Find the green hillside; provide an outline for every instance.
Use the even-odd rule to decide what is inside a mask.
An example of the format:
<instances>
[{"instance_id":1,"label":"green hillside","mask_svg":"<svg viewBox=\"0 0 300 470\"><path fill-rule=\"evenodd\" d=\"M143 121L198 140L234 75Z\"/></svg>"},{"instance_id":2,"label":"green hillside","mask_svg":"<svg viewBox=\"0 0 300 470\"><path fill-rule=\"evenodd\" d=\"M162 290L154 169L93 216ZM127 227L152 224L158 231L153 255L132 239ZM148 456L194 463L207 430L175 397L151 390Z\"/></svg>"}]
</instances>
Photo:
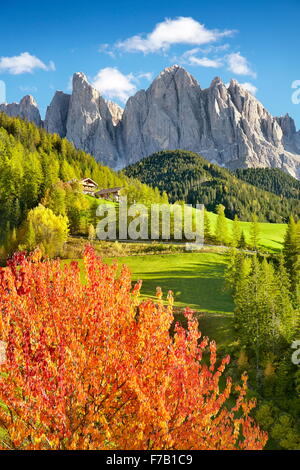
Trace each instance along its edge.
<instances>
[{"instance_id":1,"label":"green hillside","mask_svg":"<svg viewBox=\"0 0 300 470\"><path fill-rule=\"evenodd\" d=\"M183 200L190 204L203 203L208 211L214 211L217 204L224 204L227 217L233 218L236 213L241 220L250 220L253 213L257 214L261 222L285 223L291 214L298 218L300 214L300 201L296 198L280 196L264 189L261 189L240 179L228 170L210 163L198 154L180 150L158 152L128 167L123 171L127 176L135 178L158 189L167 193L170 201ZM297 183L295 179L295 188Z\"/></svg>"},{"instance_id":2,"label":"green hillside","mask_svg":"<svg viewBox=\"0 0 300 470\"><path fill-rule=\"evenodd\" d=\"M286 232L287 226L286 224L279 224L273 223L261 222L257 225L259 225L259 245L265 249L274 252L282 250L284 238ZM241 229L245 235L246 241L249 241L251 236L251 222L242 221L240 224ZM217 214L208 211L208 216L212 230L214 233L217 219ZM229 227L229 234L232 231L233 221L227 218L228 229Z\"/></svg>"},{"instance_id":3,"label":"green hillside","mask_svg":"<svg viewBox=\"0 0 300 470\"><path fill-rule=\"evenodd\" d=\"M268 191L285 198L296 199L300 199L300 181L294 178L290 175L277 168L249 168L247 169L238 169L233 173L240 179L261 189Z\"/></svg>"},{"instance_id":4,"label":"green hillside","mask_svg":"<svg viewBox=\"0 0 300 470\"><path fill-rule=\"evenodd\" d=\"M87 206L80 201L75 201L70 188L63 187L63 183L75 179L90 177L99 184L99 189L119 186L123 188L124 194L128 194L129 201L137 200L141 202L147 201L156 202L167 202L167 197L161 195L157 189L153 189L137 180L131 179L124 175L118 174L109 168L97 163L93 157L77 149L66 139L62 139L56 134L52 135L30 123L17 118L12 118L0 112L0 243L11 230L20 226L30 210L35 207L41 202L45 205L52 203L51 209L56 213L61 214L68 211L68 206L74 208L80 204L84 210ZM67 188L69 199L68 203L62 201Z\"/></svg>"}]
</instances>

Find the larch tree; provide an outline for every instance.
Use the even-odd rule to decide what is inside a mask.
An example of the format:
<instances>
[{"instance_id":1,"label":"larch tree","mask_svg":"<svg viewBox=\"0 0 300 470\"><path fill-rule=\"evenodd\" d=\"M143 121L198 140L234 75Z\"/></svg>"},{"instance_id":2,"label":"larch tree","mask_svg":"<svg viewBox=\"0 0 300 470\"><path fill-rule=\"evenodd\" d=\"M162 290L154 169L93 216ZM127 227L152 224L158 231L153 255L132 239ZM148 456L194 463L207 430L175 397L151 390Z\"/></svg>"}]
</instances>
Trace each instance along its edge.
<instances>
[{"instance_id":1,"label":"larch tree","mask_svg":"<svg viewBox=\"0 0 300 470\"><path fill-rule=\"evenodd\" d=\"M216 239L220 244L222 244L226 245L228 242L228 233L227 220L225 214L225 207L221 204L220 203L217 207L217 217L215 233Z\"/></svg>"},{"instance_id":2,"label":"larch tree","mask_svg":"<svg viewBox=\"0 0 300 470\"><path fill-rule=\"evenodd\" d=\"M241 228L239 219L236 213L232 226L232 246L234 247L238 247L241 236Z\"/></svg>"},{"instance_id":3,"label":"larch tree","mask_svg":"<svg viewBox=\"0 0 300 470\"><path fill-rule=\"evenodd\" d=\"M252 217L250 228L250 240L251 246L256 252L258 249L259 244L260 236L259 238L260 232L259 224L258 222L258 218L256 214L255 213Z\"/></svg>"}]
</instances>

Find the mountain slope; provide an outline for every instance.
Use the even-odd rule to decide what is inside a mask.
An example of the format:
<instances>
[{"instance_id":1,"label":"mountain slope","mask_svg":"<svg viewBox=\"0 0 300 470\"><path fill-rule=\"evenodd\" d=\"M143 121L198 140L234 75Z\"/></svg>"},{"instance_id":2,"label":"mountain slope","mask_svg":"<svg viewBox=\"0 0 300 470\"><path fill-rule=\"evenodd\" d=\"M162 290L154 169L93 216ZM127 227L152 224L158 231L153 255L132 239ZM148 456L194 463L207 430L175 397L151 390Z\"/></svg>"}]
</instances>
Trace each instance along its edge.
<instances>
[{"instance_id":1,"label":"mountain slope","mask_svg":"<svg viewBox=\"0 0 300 470\"><path fill-rule=\"evenodd\" d=\"M82 151L78 151L67 139L62 139L57 135L52 135L30 123L23 121L18 118L12 118L0 112L0 242L6 232L20 225L26 217L28 211L46 198L48 193L61 182L67 182L73 179L91 178L98 183L99 189L118 186L124 188L124 192L128 194L129 201L138 200L142 202L150 201L155 202L165 202L166 198L162 197L158 191L144 185L140 181L131 179L97 163L91 156ZM58 187L57 196L53 209L58 212L58 207L61 202L61 192Z\"/></svg>"},{"instance_id":2,"label":"mountain slope","mask_svg":"<svg viewBox=\"0 0 300 470\"><path fill-rule=\"evenodd\" d=\"M283 172L278 169L262 168L251 168L247 169L237 169L234 174L240 179L259 188L273 193L280 196L287 198L300 199L300 182L291 176Z\"/></svg>"},{"instance_id":3,"label":"mountain slope","mask_svg":"<svg viewBox=\"0 0 300 470\"><path fill-rule=\"evenodd\" d=\"M57 132L61 137L67 137L76 147L92 154L96 159L114 168L122 168L154 152L179 148L199 153L212 162L231 169L254 167L279 168L300 179L300 134L296 130L294 122L288 115L278 118L271 116L260 102L237 82L233 79L228 87L219 78L215 78L208 89L202 89L194 77L181 67L174 65L161 72L147 90L140 90L127 101L124 112L116 105L105 101L101 95L89 82L83 73L74 73L72 94L56 93L47 111L44 127L51 133ZM27 116L23 103L19 105L2 105L2 110L11 115L21 114L28 120L38 119L29 104Z\"/></svg>"},{"instance_id":4,"label":"mountain slope","mask_svg":"<svg viewBox=\"0 0 300 470\"><path fill-rule=\"evenodd\" d=\"M300 216L300 201L293 198L282 197L258 188L239 179L229 171L209 162L202 157L194 153L180 150L156 153L130 166L123 170L126 175L138 179L144 183L157 187L161 191L166 191L170 201L183 200L190 204L203 203L208 211L213 211L217 204L223 204L226 209L226 215L232 219L236 213L243 220L250 220L252 214L257 213L259 220L278 223L287 221L290 215Z\"/></svg>"}]
</instances>

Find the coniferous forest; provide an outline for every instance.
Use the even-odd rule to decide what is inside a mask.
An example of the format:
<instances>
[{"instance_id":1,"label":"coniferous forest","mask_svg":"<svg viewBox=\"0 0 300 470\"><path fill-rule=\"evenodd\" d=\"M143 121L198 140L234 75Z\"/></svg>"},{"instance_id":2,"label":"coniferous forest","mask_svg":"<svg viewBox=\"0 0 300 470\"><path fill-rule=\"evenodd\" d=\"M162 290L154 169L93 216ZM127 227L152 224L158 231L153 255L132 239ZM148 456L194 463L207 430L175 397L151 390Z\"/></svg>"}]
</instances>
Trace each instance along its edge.
<instances>
[{"instance_id":1,"label":"coniferous forest","mask_svg":"<svg viewBox=\"0 0 300 470\"><path fill-rule=\"evenodd\" d=\"M2 254L12 253L18 246L29 248L34 246L33 224L39 230L41 218L48 219L50 228L57 227L58 231L57 236L51 237L47 247L52 244L54 248L50 251L51 255L58 252L54 239L58 237L58 247L65 241L68 231L72 234L82 233L87 235L90 224L95 225L95 217L97 202L95 198L88 198L83 195L78 183L82 178L89 177L99 184L99 188L121 187L123 195L128 195L128 202L138 201L143 202L168 202L167 196L137 180L131 179L95 162L93 157L80 150L76 150L72 144L56 135L52 135L30 123L17 118L12 118L0 112L0 247L2 244ZM41 242L44 236L41 232L37 237Z\"/></svg>"},{"instance_id":2,"label":"coniferous forest","mask_svg":"<svg viewBox=\"0 0 300 470\"><path fill-rule=\"evenodd\" d=\"M292 346L299 338L300 329L299 268L299 258L300 252L299 239L300 227L291 217L287 230L282 254L273 256L248 255L232 247L228 254L228 265L225 276L228 287L233 296L235 308L234 312L236 332L239 344L239 351L237 355L238 370L247 370L249 374L260 404L256 414L258 421L269 433L271 439L284 448L298 450L300 445L300 430L299 426L300 406L299 398L300 388L300 375L299 366L291 360L293 352Z\"/></svg>"},{"instance_id":3,"label":"coniferous forest","mask_svg":"<svg viewBox=\"0 0 300 470\"><path fill-rule=\"evenodd\" d=\"M300 212L299 189L299 182L290 176L284 174L279 170L259 169L237 170L234 174L226 169L210 163L200 156L194 153L180 150L158 152L126 168L124 172L128 177L138 178L143 182L166 192L171 202L182 200L191 205L204 204L208 211L214 211L217 204L224 204L226 216L233 219L236 214L241 220L250 220L253 214L257 214L260 221L279 223L286 223L292 213L298 219Z\"/></svg>"}]
</instances>

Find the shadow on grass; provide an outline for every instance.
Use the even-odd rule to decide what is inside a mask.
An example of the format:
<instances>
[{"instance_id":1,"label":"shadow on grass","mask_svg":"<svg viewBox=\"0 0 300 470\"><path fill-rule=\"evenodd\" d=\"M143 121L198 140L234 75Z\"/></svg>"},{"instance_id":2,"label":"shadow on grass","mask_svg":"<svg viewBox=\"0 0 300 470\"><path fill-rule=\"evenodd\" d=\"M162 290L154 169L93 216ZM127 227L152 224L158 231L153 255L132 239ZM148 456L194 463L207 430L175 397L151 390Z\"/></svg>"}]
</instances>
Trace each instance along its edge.
<instances>
[{"instance_id":1,"label":"shadow on grass","mask_svg":"<svg viewBox=\"0 0 300 470\"><path fill-rule=\"evenodd\" d=\"M142 292L142 296L155 297L156 287L160 286L166 297L168 290L172 290L174 295L175 305L183 307L188 306L198 311L214 312L219 313L232 313L234 308L231 296L224 288L224 271L225 265L211 262L203 262L199 263L190 263L183 266L172 266L167 270L151 270L151 263L146 267L149 269L133 270L133 280L143 279Z\"/></svg>"},{"instance_id":2,"label":"shadow on grass","mask_svg":"<svg viewBox=\"0 0 300 470\"><path fill-rule=\"evenodd\" d=\"M226 292L224 292L223 280L202 277L186 278L177 278L171 277L165 278L161 277L152 279L147 279L146 277L140 276L143 281L141 292L143 296L151 297L155 296L156 287L161 287L165 298L168 290L172 290L174 295L175 305L182 306L188 306L199 311L226 313L232 313L234 307L230 295Z\"/></svg>"}]
</instances>

